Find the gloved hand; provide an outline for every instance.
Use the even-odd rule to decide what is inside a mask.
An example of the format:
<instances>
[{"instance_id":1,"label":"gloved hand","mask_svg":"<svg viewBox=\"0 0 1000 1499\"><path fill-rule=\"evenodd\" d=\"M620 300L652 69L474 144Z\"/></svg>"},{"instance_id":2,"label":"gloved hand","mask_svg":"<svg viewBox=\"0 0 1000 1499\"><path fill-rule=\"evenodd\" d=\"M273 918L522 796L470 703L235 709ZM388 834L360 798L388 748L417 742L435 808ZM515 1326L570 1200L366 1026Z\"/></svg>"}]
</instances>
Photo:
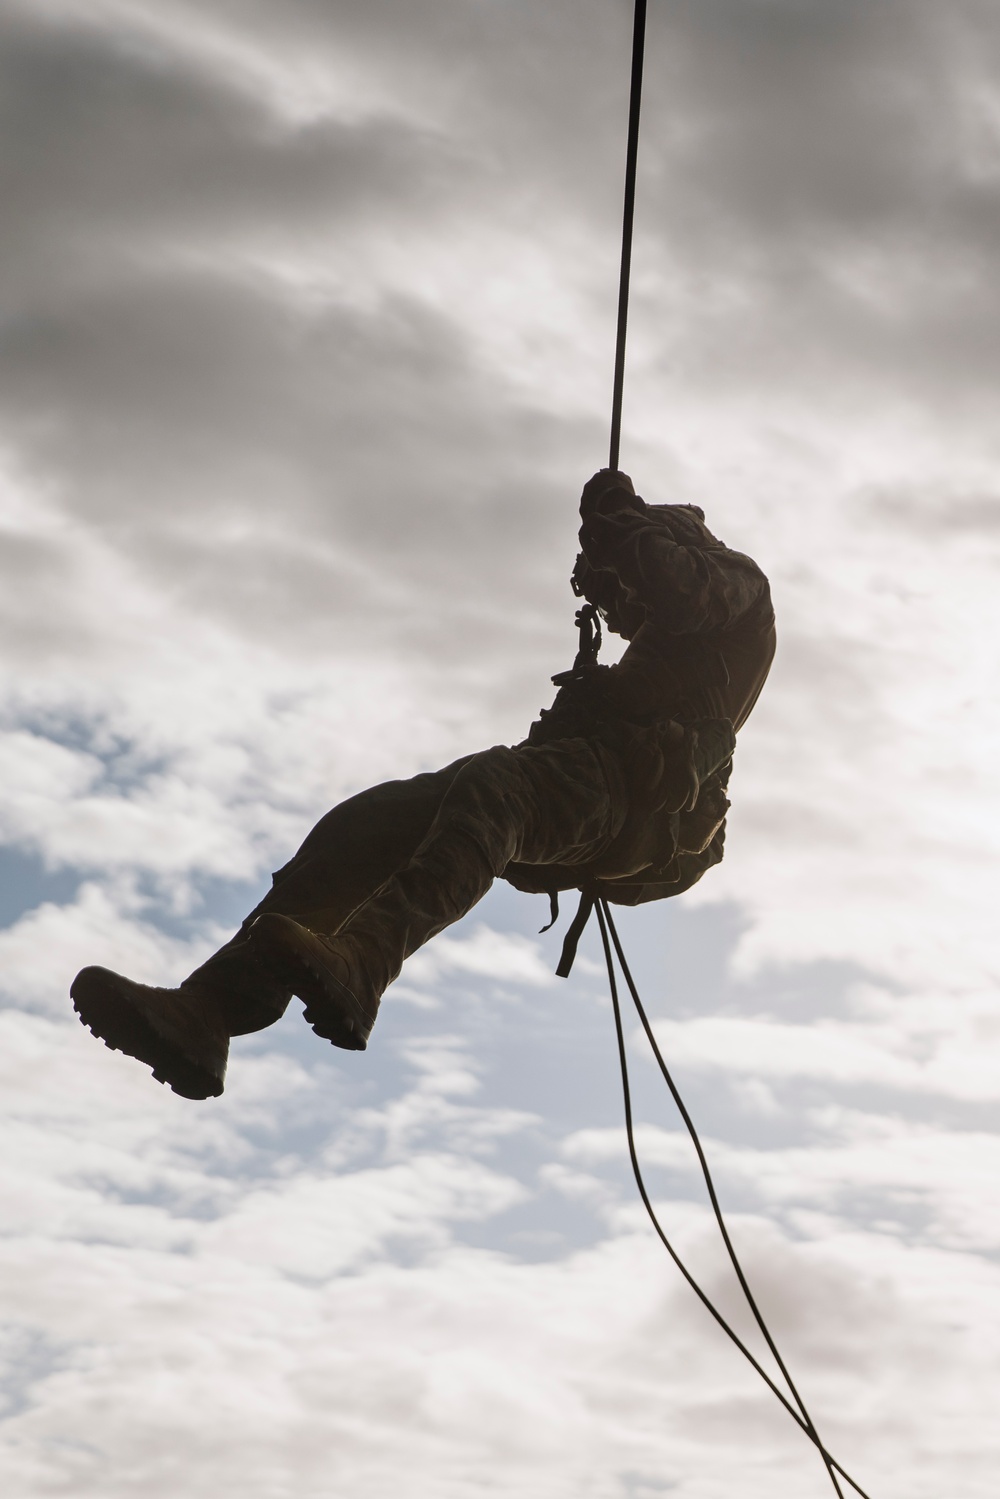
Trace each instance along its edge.
<instances>
[{"instance_id":1,"label":"gloved hand","mask_svg":"<svg viewBox=\"0 0 1000 1499\"><path fill-rule=\"evenodd\" d=\"M722 829L731 804L726 795L720 776L716 773L702 785L696 808L680 813L678 828L678 852L697 855L705 852Z\"/></svg>"},{"instance_id":2,"label":"gloved hand","mask_svg":"<svg viewBox=\"0 0 1000 1499\"><path fill-rule=\"evenodd\" d=\"M622 471L602 469L591 478L584 487L580 503L580 515L585 519L594 512L609 514L624 508L639 508L644 503L637 498L630 477Z\"/></svg>"}]
</instances>

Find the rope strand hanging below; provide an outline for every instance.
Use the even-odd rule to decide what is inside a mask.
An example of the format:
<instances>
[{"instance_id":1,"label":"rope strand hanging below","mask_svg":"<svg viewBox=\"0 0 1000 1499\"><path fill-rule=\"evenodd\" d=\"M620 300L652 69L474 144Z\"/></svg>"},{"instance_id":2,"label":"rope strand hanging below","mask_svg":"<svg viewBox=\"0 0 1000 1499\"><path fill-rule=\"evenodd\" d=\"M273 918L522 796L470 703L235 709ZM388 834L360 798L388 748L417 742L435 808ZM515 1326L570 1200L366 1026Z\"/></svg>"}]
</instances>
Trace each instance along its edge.
<instances>
[{"instance_id":1,"label":"rope strand hanging below","mask_svg":"<svg viewBox=\"0 0 1000 1499\"><path fill-rule=\"evenodd\" d=\"M840 1474L863 1499L870 1497L826 1450L753 1296L729 1235L699 1135L663 1058L631 974L606 898L598 896L594 902L606 961L620 1059L629 1157L642 1202L657 1234L680 1271L712 1316L742 1353L820 1453L838 1498L845 1499L836 1475ZM694 1145L720 1232L747 1302L799 1410L793 1406L735 1332L685 1266L664 1231L653 1208L642 1177L635 1144L624 1036L611 945L613 943L626 983L658 1065Z\"/></svg>"}]
</instances>

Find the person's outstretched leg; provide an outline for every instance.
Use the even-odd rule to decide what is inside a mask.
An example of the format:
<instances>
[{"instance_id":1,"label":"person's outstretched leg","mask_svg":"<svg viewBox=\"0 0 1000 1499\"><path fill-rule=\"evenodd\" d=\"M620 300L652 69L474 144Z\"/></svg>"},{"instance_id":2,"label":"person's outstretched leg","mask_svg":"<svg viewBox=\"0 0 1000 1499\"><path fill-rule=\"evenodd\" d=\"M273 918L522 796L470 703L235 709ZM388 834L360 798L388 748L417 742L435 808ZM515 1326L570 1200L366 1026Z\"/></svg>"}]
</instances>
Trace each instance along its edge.
<instances>
[{"instance_id":1,"label":"person's outstretched leg","mask_svg":"<svg viewBox=\"0 0 1000 1499\"><path fill-rule=\"evenodd\" d=\"M265 1028L282 1016L294 991L261 963L249 939L250 926L265 912L284 914L315 930L336 933L353 912L410 860L428 833L450 784L470 757L466 757L439 771L374 786L336 806L316 824L292 859L273 875L271 888L244 921L235 936L182 982L182 988L210 989L222 1004L231 1037Z\"/></svg>"},{"instance_id":2,"label":"person's outstretched leg","mask_svg":"<svg viewBox=\"0 0 1000 1499\"><path fill-rule=\"evenodd\" d=\"M202 1098L222 1094L230 1037L267 1027L283 1015L293 989L259 962L246 936L251 922L264 912L282 912L327 931L336 931L352 911L407 862L430 828L446 789L464 761L440 771L377 786L337 806L316 825L292 860L275 874L272 887L235 937L173 990L142 985L101 967L84 968L70 990L80 1020L111 1048L121 1050L152 1067L154 1077L185 1097Z\"/></svg>"},{"instance_id":3,"label":"person's outstretched leg","mask_svg":"<svg viewBox=\"0 0 1000 1499\"><path fill-rule=\"evenodd\" d=\"M285 913L263 912L249 926L250 943L280 983L292 988L306 1002L306 1018L318 1033L337 1044L363 1048L373 1024L382 992L396 977L406 957L473 907L512 860L534 864L585 864L601 854L619 830L624 814L623 798L611 792L601 751L585 740L568 740L541 747L495 748L470 758L454 777L427 834L414 856L349 916L336 925L290 919Z\"/></svg>"}]
</instances>

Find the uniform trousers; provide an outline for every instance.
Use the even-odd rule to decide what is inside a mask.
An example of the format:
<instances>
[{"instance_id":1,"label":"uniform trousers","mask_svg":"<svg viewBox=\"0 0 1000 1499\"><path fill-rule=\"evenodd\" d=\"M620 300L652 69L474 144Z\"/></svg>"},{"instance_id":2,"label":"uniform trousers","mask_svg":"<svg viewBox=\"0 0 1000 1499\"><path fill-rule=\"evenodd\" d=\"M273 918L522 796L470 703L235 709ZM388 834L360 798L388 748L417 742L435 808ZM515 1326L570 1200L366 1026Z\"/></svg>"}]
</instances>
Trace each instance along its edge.
<instances>
[{"instance_id":1,"label":"uniform trousers","mask_svg":"<svg viewBox=\"0 0 1000 1499\"><path fill-rule=\"evenodd\" d=\"M371 997L377 998L398 974L406 957L474 907L509 863L581 867L605 854L624 824L629 800L622 772L605 746L581 737L540 745L498 746L464 758L439 771L377 785L337 805L317 823L291 861L273 875L272 887L232 940L185 980L182 987L210 990L233 1036L261 1029L280 1018L292 994L255 959L248 927L265 911L289 916L321 937L345 936L364 967Z\"/></svg>"}]
</instances>

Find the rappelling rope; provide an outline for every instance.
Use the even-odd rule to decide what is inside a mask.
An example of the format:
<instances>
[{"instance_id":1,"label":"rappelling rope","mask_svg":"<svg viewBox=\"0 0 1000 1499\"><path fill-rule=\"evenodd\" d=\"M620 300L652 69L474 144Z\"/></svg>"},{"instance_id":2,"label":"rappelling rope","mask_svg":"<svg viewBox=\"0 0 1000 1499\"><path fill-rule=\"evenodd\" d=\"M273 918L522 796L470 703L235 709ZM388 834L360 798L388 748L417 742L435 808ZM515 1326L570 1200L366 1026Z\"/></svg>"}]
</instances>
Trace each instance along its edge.
<instances>
[{"instance_id":1,"label":"rappelling rope","mask_svg":"<svg viewBox=\"0 0 1000 1499\"><path fill-rule=\"evenodd\" d=\"M753 1296L727 1230L707 1162L698 1134L663 1058L633 980L606 899L584 889L578 913L570 929L558 972L567 975L577 943L592 909L596 908L607 966L620 1058L629 1153L638 1191L655 1230L679 1270L717 1322L737 1346L820 1453L838 1499L844 1498L836 1473L840 1473L862 1499L869 1497L826 1450ZM637 1012L658 1064L695 1147L718 1227L744 1296L798 1408L797 1411L722 1316L682 1262L658 1220L643 1182L635 1145L625 1043L609 932ZM618 471L633 231L647 0L635 0L615 363L612 403L609 463L610 470ZM584 625L578 614L582 653Z\"/></svg>"},{"instance_id":2,"label":"rappelling rope","mask_svg":"<svg viewBox=\"0 0 1000 1499\"><path fill-rule=\"evenodd\" d=\"M626 165L615 365L612 404L609 468L617 472L619 461L622 405L633 227L646 15L646 0L636 0L634 15L629 119Z\"/></svg>"},{"instance_id":3,"label":"rappelling rope","mask_svg":"<svg viewBox=\"0 0 1000 1499\"><path fill-rule=\"evenodd\" d=\"M620 1058L628 1148L633 1171L641 1199L658 1236L679 1270L707 1309L765 1382L772 1392L820 1452L837 1495L844 1498L835 1473L840 1473L863 1499L870 1498L860 1486L825 1449L753 1296L732 1244L717 1197L705 1154L693 1122L662 1056L624 955L607 900L600 896L595 904L606 961ZM612 942L636 1009L659 1066L695 1147L720 1232L749 1306L798 1406L797 1411L721 1314L685 1266L659 1222L643 1180L636 1150L624 1034L611 946Z\"/></svg>"}]
</instances>

